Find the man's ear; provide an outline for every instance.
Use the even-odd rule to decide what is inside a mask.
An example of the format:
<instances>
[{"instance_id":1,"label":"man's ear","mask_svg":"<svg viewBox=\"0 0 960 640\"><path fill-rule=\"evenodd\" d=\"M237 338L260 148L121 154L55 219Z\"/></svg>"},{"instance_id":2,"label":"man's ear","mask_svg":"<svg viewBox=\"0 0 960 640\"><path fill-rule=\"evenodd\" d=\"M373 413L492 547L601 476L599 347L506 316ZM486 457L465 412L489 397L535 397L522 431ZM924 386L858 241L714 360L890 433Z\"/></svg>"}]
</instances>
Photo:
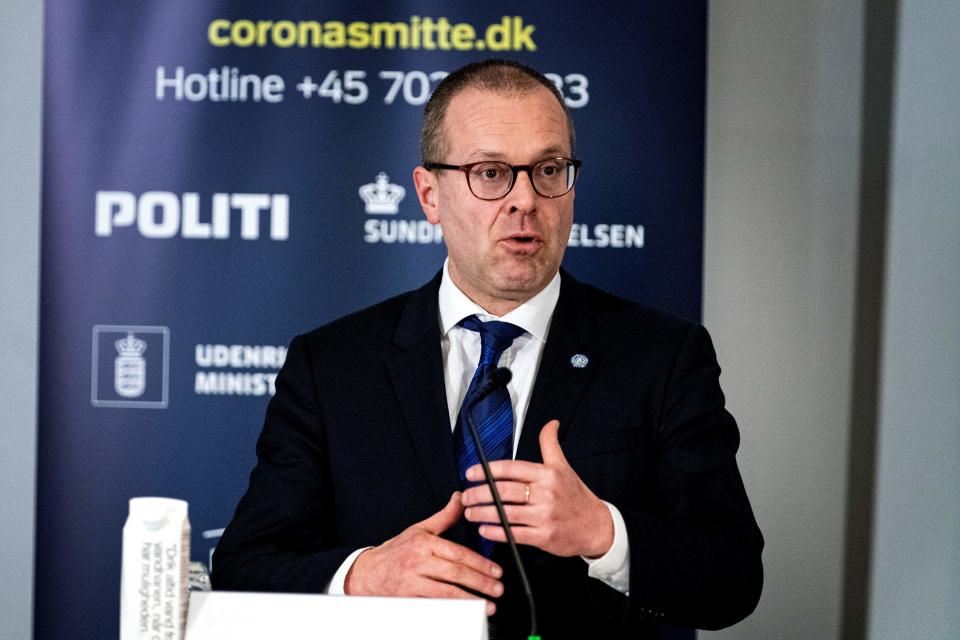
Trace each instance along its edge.
<instances>
[{"instance_id":1,"label":"man's ear","mask_svg":"<svg viewBox=\"0 0 960 640\"><path fill-rule=\"evenodd\" d=\"M437 175L421 166L414 168L413 177L413 181L421 207L428 221L432 224L437 224L440 222L438 197L438 186Z\"/></svg>"}]
</instances>

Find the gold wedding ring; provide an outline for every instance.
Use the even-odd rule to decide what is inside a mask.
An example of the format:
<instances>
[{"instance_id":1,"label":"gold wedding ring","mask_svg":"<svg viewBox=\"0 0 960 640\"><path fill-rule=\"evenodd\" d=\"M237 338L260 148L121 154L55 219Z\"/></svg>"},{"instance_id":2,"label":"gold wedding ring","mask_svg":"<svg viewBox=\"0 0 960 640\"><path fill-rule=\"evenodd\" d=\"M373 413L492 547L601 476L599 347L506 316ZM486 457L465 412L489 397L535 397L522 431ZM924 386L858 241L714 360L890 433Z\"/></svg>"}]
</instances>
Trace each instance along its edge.
<instances>
[{"instance_id":1,"label":"gold wedding ring","mask_svg":"<svg viewBox=\"0 0 960 640\"><path fill-rule=\"evenodd\" d=\"M525 489L525 496L524 505L529 504L530 492L531 489L529 484L526 484Z\"/></svg>"}]
</instances>

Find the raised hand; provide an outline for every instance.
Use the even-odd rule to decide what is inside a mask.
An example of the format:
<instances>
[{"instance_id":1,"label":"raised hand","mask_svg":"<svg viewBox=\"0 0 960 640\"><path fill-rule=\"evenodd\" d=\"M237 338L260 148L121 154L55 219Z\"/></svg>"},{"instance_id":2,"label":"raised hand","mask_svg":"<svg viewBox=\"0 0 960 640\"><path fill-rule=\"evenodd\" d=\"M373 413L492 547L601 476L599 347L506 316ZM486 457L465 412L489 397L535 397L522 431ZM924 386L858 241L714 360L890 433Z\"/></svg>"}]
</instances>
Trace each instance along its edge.
<instances>
[{"instance_id":1,"label":"raised hand","mask_svg":"<svg viewBox=\"0 0 960 640\"><path fill-rule=\"evenodd\" d=\"M559 421L552 420L542 428L539 438L543 464L511 460L490 461L490 468L505 508L506 515L517 543L531 545L558 556L600 557L613 545L614 528L609 509L582 481L566 460L558 440ZM465 490L462 497L466 520L478 523L499 523L489 487L484 484ZM493 541L506 542L506 536L500 524L482 524L479 528L480 535ZM476 482L484 479L482 466L476 465L467 470L467 479Z\"/></svg>"}]
</instances>

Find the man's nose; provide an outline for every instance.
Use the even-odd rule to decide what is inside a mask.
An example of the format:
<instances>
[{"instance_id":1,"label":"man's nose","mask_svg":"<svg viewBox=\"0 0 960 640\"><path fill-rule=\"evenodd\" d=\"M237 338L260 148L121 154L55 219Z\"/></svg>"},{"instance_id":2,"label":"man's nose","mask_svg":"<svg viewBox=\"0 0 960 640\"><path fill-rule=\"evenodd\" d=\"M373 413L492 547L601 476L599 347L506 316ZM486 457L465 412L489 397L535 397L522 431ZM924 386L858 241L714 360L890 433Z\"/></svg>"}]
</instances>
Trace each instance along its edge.
<instances>
[{"instance_id":1,"label":"man's nose","mask_svg":"<svg viewBox=\"0 0 960 640\"><path fill-rule=\"evenodd\" d=\"M519 171L517 177L512 189L508 195L509 201L510 212L519 212L530 214L534 213L537 194L533 186L529 172L525 171Z\"/></svg>"}]
</instances>

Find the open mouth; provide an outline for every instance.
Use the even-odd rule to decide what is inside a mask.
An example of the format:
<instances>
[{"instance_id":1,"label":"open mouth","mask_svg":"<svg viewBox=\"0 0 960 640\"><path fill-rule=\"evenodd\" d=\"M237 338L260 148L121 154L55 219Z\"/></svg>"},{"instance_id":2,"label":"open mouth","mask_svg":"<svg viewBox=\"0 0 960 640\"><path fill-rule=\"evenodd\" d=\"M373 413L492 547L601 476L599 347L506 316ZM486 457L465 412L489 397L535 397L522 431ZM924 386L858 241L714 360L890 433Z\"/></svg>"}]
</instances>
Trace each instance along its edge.
<instances>
[{"instance_id":1,"label":"open mouth","mask_svg":"<svg viewBox=\"0 0 960 640\"><path fill-rule=\"evenodd\" d=\"M532 235L525 235L519 234L501 240L508 250L518 255L531 254L537 251L542 244L541 240L538 236Z\"/></svg>"}]
</instances>

